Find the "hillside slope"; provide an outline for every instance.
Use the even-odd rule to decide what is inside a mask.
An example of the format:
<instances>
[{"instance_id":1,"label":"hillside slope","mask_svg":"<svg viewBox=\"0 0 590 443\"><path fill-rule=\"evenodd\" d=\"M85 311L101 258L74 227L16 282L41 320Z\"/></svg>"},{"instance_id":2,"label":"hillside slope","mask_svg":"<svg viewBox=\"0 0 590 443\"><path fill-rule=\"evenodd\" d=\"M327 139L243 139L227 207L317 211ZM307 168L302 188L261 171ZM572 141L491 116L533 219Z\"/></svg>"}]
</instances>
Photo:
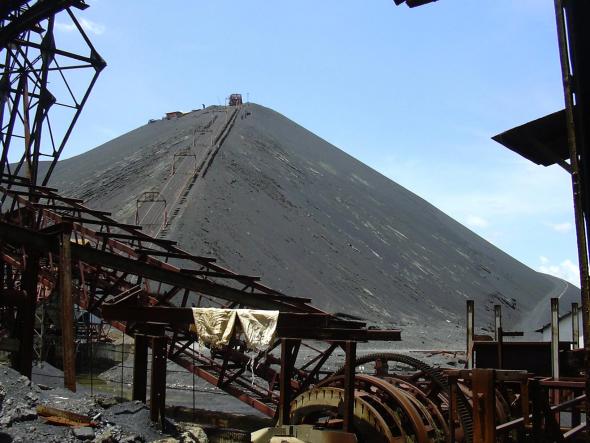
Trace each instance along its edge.
<instances>
[{"instance_id":1,"label":"hillside slope","mask_svg":"<svg viewBox=\"0 0 590 443\"><path fill-rule=\"evenodd\" d=\"M331 312L347 313L380 324L400 326L407 346L455 343L462 347L465 303L468 298L476 299L477 324L488 325L493 303L503 304L507 329L521 320L550 294L560 292L565 303L578 295L572 286L562 292L564 283L530 269L470 231L427 202L278 113L258 105L247 104L238 111L232 128L223 134L224 127L231 124L232 108L212 107L171 120L164 120L145 125L82 155L60 162L51 183L66 194L81 197L92 207L108 210L121 221L135 222L138 197L145 191L158 191L165 203L140 203L137 217L147 232L178 241L183 248L197 254L213 255L237 272L261 276L263 282L290 295L311 297L314 304ZM223 145L217 150L210 142L221 134ZM540 325L549 319L538 319Z\"/></svg>"}]
</instances>

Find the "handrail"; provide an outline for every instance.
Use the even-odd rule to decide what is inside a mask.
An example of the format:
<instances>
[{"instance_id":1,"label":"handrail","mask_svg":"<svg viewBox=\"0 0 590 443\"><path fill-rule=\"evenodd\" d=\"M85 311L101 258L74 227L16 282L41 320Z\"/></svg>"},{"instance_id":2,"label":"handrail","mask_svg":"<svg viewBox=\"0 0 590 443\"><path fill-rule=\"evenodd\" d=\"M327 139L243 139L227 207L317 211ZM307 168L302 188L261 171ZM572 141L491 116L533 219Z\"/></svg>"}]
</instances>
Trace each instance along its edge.
<instances>
[{"instance_id":1,"label":"handrail","mask_svg":"<svg viewBox=\"0 0 590 443\"><path fill-rule=\"evenodd\" d=\"M558 412L563 410L578 403L583 402L586 398L586 393L572 399L551 407L550 410L552 412ZM521 426L524 424L524 417L521 417L510 421L496 426L496 432L506 432ZM565 433L563 438L567 438L566 435L575 430L578 432L580 431L579 426L578 426ZM532 414L529 414L529 418L532 418ZM584 423L584 428L586 426Z\"/></svg>"}]
</instances>

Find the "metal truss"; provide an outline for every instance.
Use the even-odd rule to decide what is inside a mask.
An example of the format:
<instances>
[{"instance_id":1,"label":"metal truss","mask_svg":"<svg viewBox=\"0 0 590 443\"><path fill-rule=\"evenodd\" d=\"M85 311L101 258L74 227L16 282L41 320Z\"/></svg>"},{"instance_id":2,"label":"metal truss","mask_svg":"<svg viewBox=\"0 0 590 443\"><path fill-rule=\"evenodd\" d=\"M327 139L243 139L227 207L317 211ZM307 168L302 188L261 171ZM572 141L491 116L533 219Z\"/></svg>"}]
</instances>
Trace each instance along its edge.
<instances>
[{"instance_id":1,"label":"metal truss","mask_svg":"<svg viewBox=\"0 0 590 443\"><path fill-rule=\"evenodd\" d=\"M29 185L25 180L5 177L8 186L0 186L0 194L6 202L0 224L1 266L2 302L9 318L11 308L34 313L34 305L45 298L59 297L63 312L72 312L72 307L63 305L65 299L94 315L107 320L118 329L132 335L145 334L145 327L174 318L158 335L166 337L166 356L191 372L265 413L272 416L279 400L277 388L280 361L270 353L254 356L254 360L243 352L243 344L237 341L221 351L195 350L197 336L188 330L191 312L173 310L201 306L235 308L244 307L279 310L286 319L281 326L282 336L293 339L354 340L365 341L371 339L399 340L399 330L367 330L364 323L339 319L310 305L308 298L287 296L260 283L258 277L237 274L216 264L214 258L193 255L177 247L175 242L152 237L141 232L141 227L115 222L107 212L89 209L79 200L60 196L54 189ZM335 347L327 344L328 355L316 349L319 355L294 374L307 387L320 376L319 370ZM22 371L31 362L34 333L31 327L31 338L21 338L20 355L27 355L21 366ZM127 313L135 317L125 321L106 316L103 310L114 305L116 314ZM74 326L62 315L62 335L66 349L66 329ZM30 280L31 267L37 262L35 282ZM23 324L17 321L13 336ZM34 220L33 225L27 224L26 220Z\"/></svg>"},{"instance_id":2,"label":"metal truss","mask_svg":"<svg viewBox=\"0 0 590 443\"><path fill-rule=\"evenodd\" d=\"M0 66L2 70L0 77L0 144L2 148L0 171L4 175L25 177L34 185L46 185L100 73L106 64L95 49L82 26L73 13L73 8L84 9L88 6L80 0L32 1L13 0L4 2L0 7ZM63 25L74 31L69 33L69 37L77 36L84 51L73 52L60 48L55 36L56 14L72 23ZM46 165L41 166L41 161L48 161Z\"/></svg>"}]
</instances>

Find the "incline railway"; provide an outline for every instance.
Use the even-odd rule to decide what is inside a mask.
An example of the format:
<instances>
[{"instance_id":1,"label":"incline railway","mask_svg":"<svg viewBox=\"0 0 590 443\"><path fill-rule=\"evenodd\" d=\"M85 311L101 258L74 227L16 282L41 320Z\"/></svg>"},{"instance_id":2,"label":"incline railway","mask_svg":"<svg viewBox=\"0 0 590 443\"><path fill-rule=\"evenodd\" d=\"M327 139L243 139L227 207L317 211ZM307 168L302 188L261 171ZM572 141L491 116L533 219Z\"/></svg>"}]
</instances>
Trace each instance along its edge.
<instances>
[{"instance_id":1,"label":"incline railway","mask_svg":"<svg viewBox=\"0 0 590 443\"><path fill-rule=\"evenodd\" d=\"M88 7L83 0L34 1L12 0L0 5L0 48L3 59L1 112L2 146L0 241L0 300L3 332L12 342L12 365L29 378L34 357L35 315L37 304L46 299L58 299L65 387L75 390L75 345L73 311L75 304L135 338L133 399L146 401L148 347L152 354L150 405L153 420L163 422L166 391L166 359L174 361L189 371L276 420L277 427L256 433L254 441L268 441L275 435L299 436L301 441L431 442L556 441L580 438L586 427L580 416L587 411L580 364L568 363L572 379L565 380L543 374L528 374L526 361L516 362L520 370L506 370L501 358L494 369L478 367L444 372L406 356L389 353L356 357L357 342L400 340L400 330L370 329L362 322L339 318L312 306L308 298L288 296L262 284L259 277L237 274L217 264L214 257L194 256L173 241L144 233L141 226L119 223L107 212L87 208L80 200L63 196L46 184L104 64L73 13ZM278 311L277 337L268 352L248 353L238 336L220 349L204 349L194 346L199 337L189 330L194 305L231 309L248 308ZM69 16L87 48L87 56L58 49L52 32L57 14ZM75 97L68 86L60 91L66 98L49 89L56 74L66 83L69 70L90 70L88 88L81 97ZM49 121L53 105L73 110L70 123L58 138ZM239 111L236 107L203 163L202 174L206 173ZM345 363L341 371L326 370L326 362L339 348L345 352ZM296 358L304 346L314 355L305 364ZM48 156L52 162L43 174L38 162ZM501 332L495 346L502 353ZM569 422L559 420L565 411ZM416 7L425 1L407 2Z\"/></svg>"}]
</instances>

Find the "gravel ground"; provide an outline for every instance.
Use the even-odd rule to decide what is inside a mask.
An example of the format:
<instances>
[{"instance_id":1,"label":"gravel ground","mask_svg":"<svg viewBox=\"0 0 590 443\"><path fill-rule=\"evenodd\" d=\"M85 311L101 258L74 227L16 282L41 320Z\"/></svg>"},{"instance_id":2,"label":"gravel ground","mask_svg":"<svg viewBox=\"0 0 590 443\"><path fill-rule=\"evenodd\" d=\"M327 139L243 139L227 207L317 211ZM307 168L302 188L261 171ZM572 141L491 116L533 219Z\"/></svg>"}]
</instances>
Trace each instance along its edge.
<instances>
[{"instance_id":1,"label":"gravel ground","mask_svg":"<svg viewBox=\"0 0 590 443\"><path fill-rule=\"evenodd\" d=\"M164 434L154 427L149 418L149 411L144 404L137 402L130 402L115 404L112 400L88 395L84 390L74 393L62 388L51 388L45 385L40 386L8 367L0 366L0 399L2 399L2 408L0 412L0 442L74 442L87 440L99 443L124 442L152 442L179 433L173 422L167 424L171 434ZM43 418L38 416L36 408L41 405L60 409L94 418L97 425L93 428L73 428L47 424Z\"/></svg>"},{"instance_id":2,"label":"gravel ground","mask_svg":"<svg viewBox=\"0 0 590 443\"><path fill-rule=\"evenodd\" d=\"M79 385L77 393L73 393L60 387L62 371L44 362L43 366L35 366L33 370L34 383L8 367L0 366L0 442L65 442L90 441L106 443L115 442L150 442L165 438L170 442L187 442L198 441L197 436L203 436L194 425L186 425L182 428L170 421L167 428L173 435L162 434L150 421L148 408L140 402L130 402L118 403L112 396L101 394L91 395L85 386ZM197 421L207 429L214 429L226 422L225 426L233 424L241 428L249 426L258 427L264 417L243 403L196 377L196 406L198 414ZM193 376L171 361L168 366L168 385L167 402L169 406L190 406ZM75 429L50 425L37 415L36 409L37 405L44 405L96 418L97 427ZM399 351L436 367L462 367L464 363L464 352L450 350L414 351ZM121 367L114 367L98 376L113 383L120 383ZM343 363L344 356L343 352L336 352L326 367L336 371ZM391 352L391 349L381 349L360 345L359 355L381 352ZM131 383L131 369L127 368L123 373L125 383ZM311 358L306 351L302 350L299 363ZM128 359L126 366L132 366L132 360ZM188 388L183 394L178 388Z\"/></svg>"}]
</instances>

